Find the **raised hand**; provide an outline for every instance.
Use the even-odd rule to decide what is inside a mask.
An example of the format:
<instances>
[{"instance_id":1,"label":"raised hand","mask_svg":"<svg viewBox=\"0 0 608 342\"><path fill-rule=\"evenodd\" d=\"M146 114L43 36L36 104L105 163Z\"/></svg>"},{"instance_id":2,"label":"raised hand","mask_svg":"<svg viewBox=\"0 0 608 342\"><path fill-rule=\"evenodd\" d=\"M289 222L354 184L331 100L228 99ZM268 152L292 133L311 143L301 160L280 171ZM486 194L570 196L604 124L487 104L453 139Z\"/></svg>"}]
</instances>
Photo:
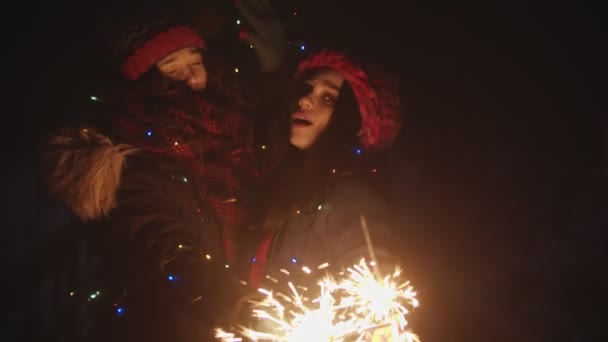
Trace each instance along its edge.
<instances>
[{"instance_id":1,"label":"raised hand","mask_svg":"<svg viewBox=\"0 0 608 342\"><path fill-rule=\"evenodd\" d=\"M235 0L235 5L240 14L247 23L251 30L247 30L241 31L241 39L253 47L256 52L260 69L265 72L270 72L278 70L284 62L287 52L287 40L285 32L276 12L272 7L268 0Z\"/></svg>"}]
</instances>

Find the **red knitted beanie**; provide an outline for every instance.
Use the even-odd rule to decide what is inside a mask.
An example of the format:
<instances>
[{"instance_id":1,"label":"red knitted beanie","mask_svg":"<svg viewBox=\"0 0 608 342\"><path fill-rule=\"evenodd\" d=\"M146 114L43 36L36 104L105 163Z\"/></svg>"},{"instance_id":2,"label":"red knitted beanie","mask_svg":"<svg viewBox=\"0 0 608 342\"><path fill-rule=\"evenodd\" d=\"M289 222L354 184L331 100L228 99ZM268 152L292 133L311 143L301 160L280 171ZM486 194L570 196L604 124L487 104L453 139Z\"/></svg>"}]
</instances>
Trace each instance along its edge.
<instances>
[{"instance_id":1,"label":"red knitted beanie","mask_svg":"<svg viewBox=\"0 0 608 342\"><path fill-rule=\"evenodd\" d=\"M183 48L190 47L205 48L205 43L196 30L187 24L182 17L166 6L149 4L135 7L123 6L112 10L108 9L99 28L101 37L108 47L114 63L118 64L121 72L129 80L135 80L169 54Z\"/></svg>"},{"instance_id":2,"label":"red knitted beanie","mask_svg":"<svg viewBox=\"0 0 608 342\"><path fill-rule=\"evenodd\" d=\"M152 66L169 54L182 48L189 47L197 47L203 49L205 48L205 44L201 37L191 28L187 26L177 26L160 33L155 36L138 49L133 52L121 65L121 70L127 79L133 80L138 78Z\"/></svg>"},{"instance_id":3,"label":"red knitted beanie","mask_svg":"<svg viewBox=\"0 0 608 342\"><path fill-rule=\"evenodd\" d=\"M401 127L400 102L395 82L391 82L388 78L377 73L373 74L369 71L365 71L345 56L339 53L327 51L323 51L314 54L300 63L296 75L297 79L307 72L317 68L327 67L341 72L353 90L356 99L359 105L362 123L359 133L359 139L362 146L368 149L381 149L390 147L394 142Z\"/></svg>"}]
</instances>

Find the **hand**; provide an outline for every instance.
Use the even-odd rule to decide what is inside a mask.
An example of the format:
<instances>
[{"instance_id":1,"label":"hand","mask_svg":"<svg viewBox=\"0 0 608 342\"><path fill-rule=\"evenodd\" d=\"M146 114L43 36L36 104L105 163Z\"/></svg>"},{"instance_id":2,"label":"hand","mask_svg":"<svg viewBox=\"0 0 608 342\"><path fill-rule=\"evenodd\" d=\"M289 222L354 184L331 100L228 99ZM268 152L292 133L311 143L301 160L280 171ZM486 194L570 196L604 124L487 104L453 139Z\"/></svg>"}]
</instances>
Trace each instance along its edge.
<instances>
[{"instance_id":1,"label":"hand","mask_svg":"<svg viewBox=\"0 0 608 342\"><path fill-rule=\"evenodd\" d=\"M253 47L256 52L261 71L270 72L278 70L284 62L287 52L287 40L285 32L277 16L276 12L270 4L269 0L235 0L235 5L237 9L252 29L251 31L247 30L241 31L241 39Z\"/></svg>"},{"instance_id":2,"label":"hand","mask_svg":"<svg viewBox=\"0 0 608 342\"><path fill-rule=\"evenodd\" d=\"M241 290L239 298L235 301L230 303L231 310L227 310L227 314L225 318L226 322L230 322L232 325L236 322L241 323L250 321L253 308L252 303L254 301L259 301L261 297L260 293L255 289L248 287L246 284Z\"/></svg>"}]
</instances>

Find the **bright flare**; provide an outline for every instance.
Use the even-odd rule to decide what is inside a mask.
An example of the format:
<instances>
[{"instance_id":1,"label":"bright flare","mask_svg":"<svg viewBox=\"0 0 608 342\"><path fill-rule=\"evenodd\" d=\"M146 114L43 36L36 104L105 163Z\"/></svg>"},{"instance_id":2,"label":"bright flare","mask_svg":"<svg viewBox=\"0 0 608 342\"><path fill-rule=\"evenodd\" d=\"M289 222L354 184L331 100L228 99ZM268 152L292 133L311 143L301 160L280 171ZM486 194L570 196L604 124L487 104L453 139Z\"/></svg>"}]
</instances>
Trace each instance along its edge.
<instances>
[{"instance_id":1,"label":"bright flare","mask_svg":"<svg viewBox=\"0 0 608 342\"><path fill-rule=\"evenodd\" d=\"M318 296L311 300L306 294L306 288L296 286L288 281L289 295L262 289L258 291L264 295L263 300L253 303L252 317L258 319L257 329L252 329L241 326L236 334L216 329L216 337L224 342L242 341L241 336L253 341L299 342L310 341L330 342L353 341L391 341L408 342L419 341L418 337L406 329L408 323L406 317L410 312L409 308L416 308L419 304L410 281L400 282L401 271L397 268L393 274L382 277L365 260L361 259L359 263L348 268L336 278L328 274L318 282L319 289ZM303 267L305 275L311 273L309 268Z\"/></svg>"}]
</instances>

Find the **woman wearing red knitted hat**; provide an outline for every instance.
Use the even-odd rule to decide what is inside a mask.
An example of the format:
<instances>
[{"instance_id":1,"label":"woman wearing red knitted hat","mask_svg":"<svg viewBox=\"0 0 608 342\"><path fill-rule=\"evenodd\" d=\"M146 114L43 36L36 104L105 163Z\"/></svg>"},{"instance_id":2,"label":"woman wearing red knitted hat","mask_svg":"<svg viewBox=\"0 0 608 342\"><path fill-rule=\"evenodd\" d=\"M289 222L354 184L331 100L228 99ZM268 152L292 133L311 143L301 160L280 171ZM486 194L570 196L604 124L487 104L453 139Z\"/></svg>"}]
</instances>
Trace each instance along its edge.
<instances>
[{"instance_id":1,"label":"woman wearing red knitted hat","mask_svg":"<svg viewBox=\"0 0 608 342\"><path fill-rule=\"evenodd\" d=\"M79 286L70 287L70 317L60 320L76 329L65 334L77 335L74 340L101 341L205 341L210 328L237 289L238 282L231 277L230 257L234 232L244 221L246 212L240 207L239 195L244 183L254 177L250 149L250 133L242 115L228 106L225 97L212 96L213 86L205 67L203 39L190 27L168 19L163 11L150 15L142 6L135 12L141 17L129 17L127 28L121 28L111 41L115 42L114 55L125 81L125 87L113 96L105 97L101 104L109 126L104 131L90 127L64 130L50 139L43 154L46 181L50 191L67 205L78 219L84 223L81 231L90 237L89 252L97 262L85 268L89 279L78 272Z\"/></svg>"},{"instance_id":2,"label":"woman wearing red knitted hat","mask_svg":"<svg viewBox=\"0 0 608 342\"><path fill-rule=\"evenodd\" d=\"M116 24L120 21L112 14L110 28L104 32L115 62L119 65L124 81L124 86L104 101L111 133L117 139L177 161L193 175L194 180L213 209L222 233L223 248L229 260L234 260L236 255L236 236L241 228L247 224L249 215L243 200L243 192L258 178L252 155L253 125L243 113L243 99L208 65L205 42L192 27L179 21L164 8L145 7L139 6L126 16L124 25ZM260 67L267 72L278 66L277 55L282 55L283 48L275 48L286 42L275 39L265 46L256 46ZM244 13L250 8L239 2L237 8ZM274 34L282 28L275 25L270 33ZM247 17L256 20L256 14L250 11ZM265 21L257 20L256 25L263 25Z\"/></svg>"},{"instance_id":3,"label":"woman wearing red knitted hat","mask_svg":"<svg viewBox=\"0 0 608 342\"><path fill-rule=\"evenodd\" d=\"M365 217L374 246L376 257L387 261L391 258L390 243L392 239L388 206L380 192L374 186L373 177L379 177L370 162L374 155L389 148L394 141L401 126L399 102L395 83L377 73L362 68L342 54L324 51L313 55L300 63L295 79L295 88L290 108L276 120L274 140L265 172L267 195L260 226L264 238L251 257L250 285L259 287L265 275L277 275L282 267L288 269L293 263L313 267L327 262L335 266L347 266L369 255L366 241L361 223L361 216Z\"/></svg>"}]
</instances>

